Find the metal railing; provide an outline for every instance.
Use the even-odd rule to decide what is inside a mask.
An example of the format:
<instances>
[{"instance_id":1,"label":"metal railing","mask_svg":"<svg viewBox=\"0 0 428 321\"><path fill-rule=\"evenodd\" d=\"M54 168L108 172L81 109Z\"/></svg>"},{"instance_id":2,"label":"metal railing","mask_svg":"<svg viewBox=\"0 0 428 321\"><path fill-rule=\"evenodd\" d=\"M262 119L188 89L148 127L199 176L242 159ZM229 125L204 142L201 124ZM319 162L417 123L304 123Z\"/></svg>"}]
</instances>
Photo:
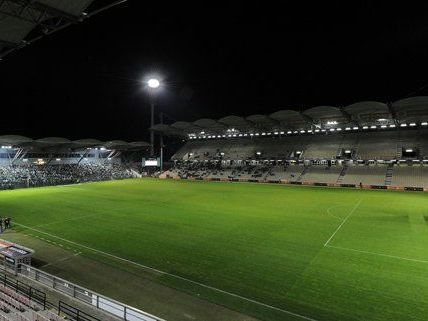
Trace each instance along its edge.
<instances>
[{"instance_id":1,"label":"metal railing","mask_svg":"<svg viewBox=\"0 0 428 321\"><path fill-rule=\"evenodd\" d=\"M98 309L113 315L127 321L165 321L165 320L140 310L117 301L65 280L57 277L28 265L22 263L18 272L22 275L39 282L60 292L92 306Z\"/></svg>"},{"instance_id":2,"label":"metal railing","mask_svg":"<svg viewBox=\"0 0 428 321\"><path fill-rule=\"evenodd\" d=\"M58 309L59 313L59 314L63 314L67 315L67 317L73 320L80 321L101 321L101 320L90 315L62 301L59 301Z\"/></svg>"},{"instance_id":3,"label":"metal railing","mask_svg":"<svg viewBox=\"0 0 428 321\"><path fill-rule=\"evenodd\" d=\"M45 309L46 309L48 303L46 299L46 293L32 287L16 279L7 275L6 273L0 272L0 283L14 290L18 293L39 304Z\"/></svg>"}]
</instances>

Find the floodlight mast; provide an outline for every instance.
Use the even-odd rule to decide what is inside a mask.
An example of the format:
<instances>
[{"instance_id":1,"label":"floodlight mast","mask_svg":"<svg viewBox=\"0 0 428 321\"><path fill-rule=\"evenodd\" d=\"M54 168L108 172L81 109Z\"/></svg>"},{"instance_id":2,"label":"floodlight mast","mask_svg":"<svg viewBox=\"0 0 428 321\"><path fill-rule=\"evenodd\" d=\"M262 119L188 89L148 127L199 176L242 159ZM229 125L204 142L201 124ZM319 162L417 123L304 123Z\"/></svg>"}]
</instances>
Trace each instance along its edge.
<instances>
[{"instance_id":1,"label":"floodlight mast","mask_svg":"<svg viewBox=\"0 0 428 321\"><path fill-rule=\"evenodd\" d=\"M160 82L158 79L154 78L150 78L147 82L147 86L149 87L150 93L150 97L151 117L151 129L154 125L154 108L155 110L154 96L156 92L159 88L160 86ZM152 129L150 132L150 156L153 157L154 155L154 132Z\"/></svg>"}]
</instances>

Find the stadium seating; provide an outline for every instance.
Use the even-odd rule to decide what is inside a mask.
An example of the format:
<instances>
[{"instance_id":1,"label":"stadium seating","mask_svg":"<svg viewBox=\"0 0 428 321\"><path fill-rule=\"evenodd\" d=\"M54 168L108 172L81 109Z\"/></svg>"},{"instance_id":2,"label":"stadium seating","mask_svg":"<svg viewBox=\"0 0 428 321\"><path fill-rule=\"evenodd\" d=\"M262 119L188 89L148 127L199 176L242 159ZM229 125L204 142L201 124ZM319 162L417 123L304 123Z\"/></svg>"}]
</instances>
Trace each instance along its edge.
<instances>
[{"instance_id":1,"label":"stadium seating","mask_svg":"<svg viewBox=\"0 0 428 321\"><path fill-rule=\"evenodd\" d=\"M361 183L364 185L385 185L385 181L387 169L387 166L383 165L372 166L366 165L356 165L354 166L350 166L346 169L346 173L342 180L342 184L353 184L358 185Z\"/></svg>"},{"instance_id":2,"label":"stadium seating","mask_svg":"<svg viewBox=\"0 0 428 321\"><path fill-rule=\"evenodd\" d=\"M402 166L395 166L393 172L392 180L391 185L410 187L423 187L428 186L428 166L415 165L411 166L406 165Z\"/></svg>"},{"instance_id":3,"label":"stadium seating","mask_svg":"<svg viewBox=\"0 0 428 321\"><path fill-rule=\"evenodd\" d=\"M336 183L342 171L342 167L336 166L312 166L307 169L303 178L302 179L303 181L321 183Z\"/></svg>"},{"instance_id":4,"label":"stadium seating","mask_svg":"<svg viewBox=\"0 0 428 321\"><path fill-rule=\"evenodd\" d=\"M50 185L69 184L92 181L130 178L135 177L135 172L123 165L117 164L106 164L87 163L79 165L75 164L51 165L40 166L36 165L22 165L0 166L0 189L6 189L24 187L49 186Z\"/></svg>"},{"instance_id":5,"label":"stadium seating","mask_svg":"<svg viewBox=\"0 0 428 321\"><path fill-rule=\"evenodd\" d=\"M209 140L190 140L172 157L176 165L161 177L210 179L300 183L305 184L322 184L346 186L358 186L393 187L415 187L428 188L428 165L424 160L428 160L428 130L423 127L403 130L393 130L377 131L361 130L356 132L346 131L332 134L327 131L316 134L296 135L287 135L280 137L273 137L266 134L262 137L243 137Z\"/></svg>"},{"instance_id":6,"label":"stadium seating","mask_svg":"<svg viewBox=\"0 0 428 321\"><path fill-rule=\"evenodd\" d=\"M48 310L43 310L43 307L36 302L31 300L27 297L0 283L0 321L64 321L66 319Z\"/></svg>"}]
</instances>

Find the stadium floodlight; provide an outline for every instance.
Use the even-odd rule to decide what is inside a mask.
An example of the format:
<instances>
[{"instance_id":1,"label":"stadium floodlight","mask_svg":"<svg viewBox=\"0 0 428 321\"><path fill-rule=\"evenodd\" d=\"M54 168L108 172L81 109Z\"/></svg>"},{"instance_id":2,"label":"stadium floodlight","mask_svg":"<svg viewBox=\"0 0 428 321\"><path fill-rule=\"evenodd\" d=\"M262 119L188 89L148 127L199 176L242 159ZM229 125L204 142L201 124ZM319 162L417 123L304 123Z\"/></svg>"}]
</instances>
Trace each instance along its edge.
<instances>
[{"instance_id":1,"label":"stadium floodlight","mask_svg":"<svg viewBox=\"0 0 428 321\"><path fill-rule=\"evenodd\" d=\"M402 123L401 125L400 123L400 127L407 127L407 124L406 123Z\"/></svg>"},{"instance_id":2,"label":"stadium floodlight","mask_svg":"<svg viewBox=\"0 0 428 321\"><path fill-rule=\"evenodd\" d=\"M411 123L408 125L412 127L416 126L416 123Z\"/></svg>"},{"instance_id":3,"label":"stadium floodlight","mask_svg":"<svg viewBox=\"0 0 428 321\"><path fill-rule=\"evenodd\" d=\"M421 125L423 126L427 126L428 124L428 122L422 122Z\"/></svg>"},{"instance_id":4,"label":"stadium floodlight","mask_svg":"<svg viewBox=\"0 0 428 321\"><path fill-rule=\"evenodd\" d=\"M286 132L282 131L280 133L281 135L285 135L283 134Z\"/></svg>"},{"instance_id":5,"label":"stadium floodlight","mask_svg":"<svg viewBox=\"0 0 428 321\"><path fill-rule=\"evenodd\" d=\"M354 125L353 130L358 130L360 128L356 126L355 127Z\"/></svg>"},{"instance_id":6,"label":"stadium floodlight","mask_svg":"<svg viewBox=\"0 0 428 321\"><path fill-rule=\"evenodd\" d=\"M315 129L316 134L317 133L321 131L319 129Z\"/></svg>"},{"instance_id":7,"label":"stadium floodlight","mask_svg":"<svg viewBox=\"0 0 428 321\"><path fill-rule=\"evenodd\" d=\"M410 149L405 149L405 152L408 153L412 153L413 151L413 149L412 149L408 148Z\"/></svg>"},{"instance_id":8,"label":"stadium floodlight","mask_svg":"<svg viewBox=\"0 0 428 321\"><path fill-rule=\"evenodd\" d=\"M369 128L368 126L363 126L362 128L365 130Z\"/></svg>"},{"instance_id":9,"label":"stadium floodlight","mask_svg":"<svg viewBox=\"0 0 428 321\"><path fill-rule=\"evenodd\" d=\"M61 161L61 158L56 158L56 161Z\"/></svg>"},{"instance_id":10,"label":"stadium floodlight","mask_svg":"<svg viewBox=\"0 0 428 321\"><path fill-rule=\"evenodd\" d=\"M335 130L340 131L342 130L342 128L338 128Z\"/></svg>"},{"instance_id":11,"label":"stadium floodlight","mask_svg":"<svg viewBox=\"0 0 428 321\"><path fill-rule=\"evenodd\" d=\"M391 128L395 128L397 126L394 124L390 124L389 127Z\"/></svg>"},{"instance_id":12,"label":"stadium floodlight","mask_svg":"<svg viewBox=\"0 0 428 321\"><path fill-rule=\"evenodd\" d=\"M301 130L300 133L305 133L305 130Z\"/></svg>"},{"instance_id":13,"label":"stadium floodlight","mask_svg":"<svg viewBox=\"0 0 428 321\"><path fill-rule=\"evenodd\" d=\"M160 81L158 79L154 78L150 78L147 82L147 84L150 88L155 89L157 89L160 85Z\"/></svg>"},{"instance_id":14,"label":"stadium floodlight","mask_svg":"<svg viewBox=\"0 0 428 321\"><path fill-rule=\"evenodd\" d=\"M387 126L385 125L381 125L381 128L387 128Z\"/></svg>"},{"instance_id":15,"label":"stadium floodlight","mask_svg":"<svg viewBox=\"0 0 428 321\"><path fill-rule=\"evenodd\" d=\"M274 132L274 135L278 135L279 133L278 132Z\"/></svg>"},{"instance_id":16,"label":"stadium floodlight","mask_svg":"<svg viewBox=\"0 0 428 321\"><path fill-rule=\"evenodd\" d=\"M380 118L376 121L383 122L387 121L387 119L385 118Z\"/></svg>"},{"instance_id":17,"label":"stadium floodlight","mask_svg":"<svg viewBox=\"0 0 428 321\"><path fill-rule=\"evenodd\" d=\"M291 131L287 131L287 134L291 134L292 132Z\"/></svg>"},{"instance_id":18,"label":"stadium floodlight","mask_svg":"<svg viewBox=\"0 0 428 321\"><path fill-rule=\"evenodd\" d=\"M352 129L350 127L346 127L345 130L348 131Z\"/></svg>"},{"instance_id":19,"label":"stadium floodlight","mask_svg":"<svg viewBox=\"0 0 428 321\"><path fill-rule=\"evenodd\" d=\"M333 132L335 131L335 128L331 128L330 131Z\"/></svg>"},{"instance_id":20,"label":"stadium floodlight","mask_svg":"<svg viewBox=\"0 0 428 321\"><path fill-rule=\"evenodd\" d=\"M369 128L374 129L378 128L376 127L378 126L373 125Z\"/></svg>"},{"instance_id":21,"label":"stadium floodlight","mask_svg":"<svg viewBox=\"0 0 428 321\"><path fill-rule=\"evenodd\" d=\"M267 134L264 132L263 131L261 135L264 136Z\"/></svg>"}]
</instances>

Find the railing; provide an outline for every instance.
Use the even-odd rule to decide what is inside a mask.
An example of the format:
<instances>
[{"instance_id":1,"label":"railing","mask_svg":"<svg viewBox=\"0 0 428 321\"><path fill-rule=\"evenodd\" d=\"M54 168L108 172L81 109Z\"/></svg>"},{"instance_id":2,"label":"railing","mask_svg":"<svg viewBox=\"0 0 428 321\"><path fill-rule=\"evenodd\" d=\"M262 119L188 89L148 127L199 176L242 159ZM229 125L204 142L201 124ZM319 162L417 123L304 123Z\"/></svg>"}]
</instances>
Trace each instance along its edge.
<instances>
[{"instance_id":1,"label":"railing","mask_svg":"<svg viewBox=\"0 0 428 321\"><path fill-rule=\"evenodd\" d=\"M47 306L46 294L45 293L26 284L12 277L11 277L4 273L0 273L0 283L14 290L18 293L23 295L29 299L36 302L41 305L45 310Z\"/></svg>"},{"instance_id":2,"label":"railing","mask_svg":"<svg viewBox=\"0 0 428 321\"><path fill-rule=\"evenodd\" d=\"M98 309L118 317L126 321L166 321L162 319L150 314L117 301L65 280L25 264L21 264L19 272L20 274L37 281L60 292L92 306Z\"/></svg>"},{"instance_id":3,"label":"railing","mask_svg":"<svg viewBox=\"0 0 428 321\"><path fill-rule=\"evenodd\" d=\"M78 321L101 321L101 320L83 312L83 311L79 310L74 307L69 305L62 301L59 301L59 305L58 308L59 312L64 314L68 316L70 319Z\"/></svg>"}]
</instances>

